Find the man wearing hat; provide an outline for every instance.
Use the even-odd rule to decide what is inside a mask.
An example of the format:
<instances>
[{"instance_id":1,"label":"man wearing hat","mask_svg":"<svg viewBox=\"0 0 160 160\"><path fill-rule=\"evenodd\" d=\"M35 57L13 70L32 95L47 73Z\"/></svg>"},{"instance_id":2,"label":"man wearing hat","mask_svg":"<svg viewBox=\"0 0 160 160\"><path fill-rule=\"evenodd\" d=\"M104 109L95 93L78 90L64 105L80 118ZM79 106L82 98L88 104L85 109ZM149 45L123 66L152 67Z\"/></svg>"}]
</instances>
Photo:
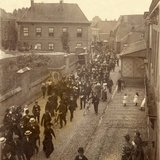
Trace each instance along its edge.
<instances>
[{"instance_id":1,"label":"man wearing hat","mask_svg":"<svg viewBox=\"0 0 160 160\"><path fill-rule=\"evenodd\" d=\"M45 98L47 87L46 89L46 84L44 83L42 83L41 89L43 97L44 98Z\"/></svg>"},{"instance_id":2,"label":"man wearing hat","mask_svg":"<svg viewBox=\"0 0 160 160\"><path fill-rule=\"evenodd\" d=\"M1 149L1 159L4 160L11 160L15 159L15 152L13 146L10 146L12 145L6 142L7 139L5 137L1 137L0 139Z\"/></svg>"},{"instance_id":3,"label":"man wearing hat","mask_svg":"<svg viewBox=\"0 0 160 160\"><path fill-rule=\"evenodd\" d=\"M96 115L98 114L98 108L99 102L99 98L96 92L93 94L92 101L92 102L94 106L94 110Z\"/></svg>"},{"instance_id":4,"label":"man wearing hat","mask_svg":"<svg viewBox=\"0 0 160 160\"><path fill-rule=\"evenodd\" d=\"M26 130L28 131L25 131L23 141L23 150L27 160L30 160L34 153L34 147L32 137L32 132L30 130Z\"/></svg>"},{"instance_id":5,"label":"man wearing hat","mask_svg":"<svg viewBox=\"0 0 160 160\"><path fill-rule=\"evenodd\" d=\"M133 152L133 147L130 141L130 137L129 134L127 134L124 136L125 140L122 151L122 156L121 160L132 160Z\"/></svg>"},{"instance_id":6,"label":"man wearing hat","mask_svg":"<svg viewBox=\"0 0 160 160\"><path fill-rule=\"evenodd\" d=\"M84 154L84 149L81 147L79 147L78 152L78 154L75 158L75 160L88 160L86 156Z\"/></svg>"},{"instance_id":7,"label":"man wearing hat","mask_svg":"<svg viewBox=\"0 0 160 160\"><path fill-rule=\"evenodd\" d=\"M140 132L137 130L135 132L134 141L133 139L134 145L134 159L137 160L144 160L144 156L143 143Z\"/></svg>"},{"instance_id":8,"label":"man wearing hat","mask_svg":"<svg viewBox=\"0 0 160 160\"><path fill-rule=\"evenodd\" d=\"M42 117L41 122L41 126L44 126L45 127L47 123L51 122L52 119L50 114L48 110L46 110Z\"/></svg>"},{"instance_id":9,"label":"man wearing hat","mask_svg":"<svg viewBox=\"0 0 160 160\"><path fill-rule=\"evenodd\" d=\"M70 120L71 122L73 118L73 114L75 110L76 106L76 102L72 94L70 97L70 99L69 106L68 106L70 113Z\"/></svg>"},{"instance_id":10,"label":"man wearing hat","mask_svg":"<svg viewBox=\"0 0 160 160\"><path fill-rule=\"evenodd\" d=\"M32 133L32 139L35 151L36 151L37 154L39 150L39 149L37 145L37 142L39 142L38 144L40 145L40 135L39 137L40 133L40 128L38 122L34 119L36 118L30 118L30 119L27 129L31 131Z\"/></svg>"},{"instance_id":11,"label":"man wearing hat","mask_svg":"<svg viewBox=\"0 0 160 160\"><path fill-rule=\"evenodd\" d=\"M40 114L41 108L38 103L38 101L36 101L34 106L33 107L32 112L35 118L38 122L39 123L40 118Z\"/></svg>"},{"instance_id":12,"label":"man wearing hat","mask_svg":"<svg viewBox=\"0 0 160 160\"><path fill-rule=\"evenodd\" d=\"M46 127L45 128L44 133L43 148L44 153L45 151L46 158L49 158L52 153L54 150L54 146L52 141L52 137L56 138L55 134L52 128L50 127L54 124L50 123L47 123Z\"/></svg>"},{"instance_id":13,"label":"man wearing hat","mask_svg":"<svg viewBox=\"0 0 160 160\"><path fill-rule=\"evenodd\" d=\"M61 99L60 104L56 111L59 111L60 124L60 128L64 127L63 126L63 122L64 122L66 126L67 121L66 118L67 108L66 104L64 100L62 100Z\"/></svg>"}]
</instances>

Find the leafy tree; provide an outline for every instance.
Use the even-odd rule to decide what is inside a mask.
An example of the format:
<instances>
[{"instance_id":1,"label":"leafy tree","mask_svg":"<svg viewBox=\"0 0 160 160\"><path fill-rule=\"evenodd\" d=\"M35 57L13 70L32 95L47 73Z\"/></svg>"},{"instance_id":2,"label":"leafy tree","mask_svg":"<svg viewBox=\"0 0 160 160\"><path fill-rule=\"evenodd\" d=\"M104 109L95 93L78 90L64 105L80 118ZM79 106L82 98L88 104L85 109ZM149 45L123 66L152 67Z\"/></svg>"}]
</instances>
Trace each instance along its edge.
<instances>
[{"instance_id":1,"label":"leafy tree","mask_svg":"<svg viewBox=\"0 0 160 160\"><path fill-rule=\"evenodd\" d=\"M69 53L69 36L68 32L64 32L61 37L61 38L63 49L65 52Z\"/></svg>"}]
</instances>

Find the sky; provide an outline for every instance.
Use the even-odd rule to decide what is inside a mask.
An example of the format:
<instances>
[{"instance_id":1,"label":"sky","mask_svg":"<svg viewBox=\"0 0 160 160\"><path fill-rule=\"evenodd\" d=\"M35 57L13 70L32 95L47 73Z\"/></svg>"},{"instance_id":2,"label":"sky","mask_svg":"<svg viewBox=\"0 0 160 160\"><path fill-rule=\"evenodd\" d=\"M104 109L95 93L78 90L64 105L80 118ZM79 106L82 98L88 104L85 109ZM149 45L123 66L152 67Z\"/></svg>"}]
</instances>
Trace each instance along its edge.
<instances>
[{"instance_id":1,"label":"sky","mask_svg":"<svg viewBox=\"0 0 160 160\"><path fill-rule=\"evenodd\" d=\"M106 20L111 20L118 19L120 15L138 14L142 14L146 11L148 11L152 0L62 0L66 3L77 3L88 19L91 20L94 16L98 16L103 20L108 19ZM16 9L24 7L30 7L30 0L0 0L0 8L2 8L6 10L7 12L11 12L15 9ZM49 3L59 3L59 0L34 0L36 4L37 3L42 3L40 2Z\"/></svg>"}]
</instances>

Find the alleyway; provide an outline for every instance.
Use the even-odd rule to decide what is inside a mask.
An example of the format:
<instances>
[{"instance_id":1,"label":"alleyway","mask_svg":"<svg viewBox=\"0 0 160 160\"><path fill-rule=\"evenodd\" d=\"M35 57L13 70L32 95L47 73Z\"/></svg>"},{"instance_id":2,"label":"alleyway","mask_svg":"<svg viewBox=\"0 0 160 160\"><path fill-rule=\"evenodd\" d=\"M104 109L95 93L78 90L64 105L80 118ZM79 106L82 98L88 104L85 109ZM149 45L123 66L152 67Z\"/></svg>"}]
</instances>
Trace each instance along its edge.
<instances>
[{"instance_id":1,"label":"alleyway","mask_svg":"<svg viewBox=\"0 0 160 160\"><path fill-rule=\"evenodd\" d=\"M108 106L106 102L101 102L99 108L99 114L97 115L94 114L93 107L91 109L85 116L83 115L84 111L79 109L79 108L75 111L73 123L68 121L67 125L63 128L59 130L59 126L54 129L56 135L56 139L54 142L55 149L50 159L55 160L70 160L74 159L74 158L77 153L77 148L81 146L85 148L85 153L89 160L116 160L120 159L121 150L124 138L122 137L128 132L133 138L134 130L137 129L142 133L142 138L144 137L146 130L145 112L139 110L139 108L134 106L132 102L135 92L139 92L140 96L140 103L144 96L144 92L143 88L126 88L123 92L114 94L112 101L108 104ZM125 92L129 95L129 102L128 106L124 107L122 105L122 98ZM111 76L115 84L119 76L119 68L116 68L116 71L111 73ZM45 158L42 149L41 145L40 154L35 155L33 159L44 160ZM47 100L42 99L38 99L39 103L43 108ZM41 137L41 143L43 139L43 133ZM68 120L69 118L69 112L68 114ZM115 91L116 86L114 86ZM32 103L31 107L34 105Z\"/></svg>"}]
</instances>

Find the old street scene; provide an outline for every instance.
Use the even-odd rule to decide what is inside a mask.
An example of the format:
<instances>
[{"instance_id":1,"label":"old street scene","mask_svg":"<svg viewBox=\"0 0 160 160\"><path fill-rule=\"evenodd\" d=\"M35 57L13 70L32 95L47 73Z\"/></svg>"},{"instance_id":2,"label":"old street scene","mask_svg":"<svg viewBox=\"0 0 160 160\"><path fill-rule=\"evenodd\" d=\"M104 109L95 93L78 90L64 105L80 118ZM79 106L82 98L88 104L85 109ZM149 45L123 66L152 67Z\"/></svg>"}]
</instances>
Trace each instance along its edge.
<instances>
[{"instance_id":1,"label":"old street scene","mask_svg":"<svg viewBox=\"0 0 160 160\"><path fill-rule=\"evenodd\" d=\"M24 1L20 0L8 0L4 1L0 0L0 160L43 160L47 159L52 160L160 160L160 68L160 39L160 0L136 0L132 1L124 0L103 0L99 1L93 0L28 0Z\"/></svg>"}]
</instances>

